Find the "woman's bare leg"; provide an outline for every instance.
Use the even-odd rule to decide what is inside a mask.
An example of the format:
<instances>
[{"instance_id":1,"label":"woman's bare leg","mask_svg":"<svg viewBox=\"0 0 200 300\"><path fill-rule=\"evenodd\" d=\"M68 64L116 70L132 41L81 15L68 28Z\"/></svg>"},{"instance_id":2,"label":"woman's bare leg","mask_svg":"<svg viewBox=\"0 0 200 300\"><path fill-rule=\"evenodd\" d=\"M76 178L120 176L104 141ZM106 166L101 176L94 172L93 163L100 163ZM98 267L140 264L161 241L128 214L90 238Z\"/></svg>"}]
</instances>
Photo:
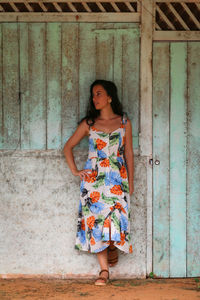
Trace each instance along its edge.
<instances>
[{"instance_id":1,"label":"woman's bare leg","mask_svg":"<svg viewBox=\"0 0 200 300\"><path fill-rule=\"evenodd\" d=\"M101 270L104 269L108 270L109 272L109 268L107 254L107 248L102 251L97 253L97 256L98 260ZM102 272L101 275L103 277L108 278L108 273L106 272ZM105 282L101 279L98 279L98 282Z\"/></svg>"},{"instance_id":2,"label":"woman's bare leg","mask_svg":"<svg viewBox=\"0 0 200 300\"><path fill-rule=\"evenodd\" d=\"M108 270L109 271L108 257L107 252L108 249L107 248L102 251L97 253L97 256L98 260L101 270L104 269ZM110 216L109 218L109 231L110 245L111 243L111 226L110 221L111 223ZM106 276L106 278L108 277L108 273L107 272L103 272L102 271L101 276ZM98 281L102 282L104 280L98 279Z\"/></svg>"}]
</instances>

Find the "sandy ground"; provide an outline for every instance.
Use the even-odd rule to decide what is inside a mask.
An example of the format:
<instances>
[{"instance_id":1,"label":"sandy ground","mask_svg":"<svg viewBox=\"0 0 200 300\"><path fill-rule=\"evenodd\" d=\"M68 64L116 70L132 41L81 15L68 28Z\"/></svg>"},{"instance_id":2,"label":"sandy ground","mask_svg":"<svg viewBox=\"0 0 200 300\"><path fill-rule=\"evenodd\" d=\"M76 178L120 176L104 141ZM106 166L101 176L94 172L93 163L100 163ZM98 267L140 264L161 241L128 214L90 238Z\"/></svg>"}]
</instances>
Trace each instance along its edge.
<instances>
[{"instance_id":1,"label":"sandy ground","mask_svg":"<svg viewBox=\"0 0 200 300\"><path fill-rule=\"evenodd\" d=\"M195 278L177 279L152 279L150 278L146 279L112 280L105 286L94 286L94 279L90 280L80 280L58 279L25 279L19 278L17 279L0 279L0 300L31 299L44 300L53 299L58 300L65 299L69 300L80 299L99 300L106 299L113 300L111 299L120 300L158 300L193 300L197 299L200 300L200 280Z\"/></svg>"}]
</instances>

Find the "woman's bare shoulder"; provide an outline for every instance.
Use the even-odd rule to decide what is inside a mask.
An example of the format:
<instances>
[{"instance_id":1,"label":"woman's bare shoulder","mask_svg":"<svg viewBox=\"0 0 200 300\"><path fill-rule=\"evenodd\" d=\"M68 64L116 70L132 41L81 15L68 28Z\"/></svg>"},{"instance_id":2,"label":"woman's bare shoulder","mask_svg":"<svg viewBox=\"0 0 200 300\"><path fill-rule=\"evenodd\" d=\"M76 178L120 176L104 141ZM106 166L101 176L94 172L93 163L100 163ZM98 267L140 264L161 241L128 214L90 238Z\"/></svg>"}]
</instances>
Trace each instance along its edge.
<instances>
[{"instance_id":1,"label":"woman's bare shoulder","mask_svg":"<svg viewBox=\"0 0 200 300\"><path fill-rule=\"evenodd\" d=\"M79 124L79 128L84 131L88 133L86 134L89 134L89 125L86 118L84 118Z\"/></svg>"},{"instance_id":2,"label":"woman's bare shoulder","mask_svg":"<svg viewBox=\"0 0 200 300\"><path fill-rule=\"evenodd\" d=\"M132 124L131 120L127 117L127 121L125 125L126 131L127 133L131 133L132 135Z\"/></svg>"}]
</instances>

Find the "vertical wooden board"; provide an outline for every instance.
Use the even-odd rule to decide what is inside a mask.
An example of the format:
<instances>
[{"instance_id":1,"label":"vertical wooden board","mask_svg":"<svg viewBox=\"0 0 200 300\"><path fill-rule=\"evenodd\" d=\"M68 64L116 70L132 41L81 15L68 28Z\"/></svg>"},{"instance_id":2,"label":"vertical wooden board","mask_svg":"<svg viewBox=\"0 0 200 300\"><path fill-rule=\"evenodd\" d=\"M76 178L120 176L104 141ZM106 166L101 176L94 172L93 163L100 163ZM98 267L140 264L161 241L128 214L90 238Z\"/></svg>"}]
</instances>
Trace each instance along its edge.
<instances>
[{"instance_id":1,"label":"vertical wooden board","mask_svg":"<svg viewBox=\"0 0 200 300\"><path fill-rule=\"evenodd\" d=\"M96 78L96 44L95 35L94 31L96 27L96 23L91 23L85 24L81 23L80 26L79 53L80 57L79 62L80 60L79 67L79 120L83 118L85 115L90 93L90 85Z\"/></svg>"},{"instance_id":2,"label":"vertical wooden board","mask_svg":"<svg viewBox=\"0 0 200 300\"><path fill-rule=\"evenodd\" d=\"M112 31L101 29L96 32L96 78L98 79L113 80L113 63L114 55L113 57L114 51L114 32Z\"/></svg>"},{"instance_id":3,"label":"vertical wooden board","mask_svg":"<svg viewBox=\"0 0 200 300\"><path fill-rule=\"evenodd\" d=\"M200 276L200 236L199 232L200 228L200 42L189 42L188 45L188 139L187 158L188 162L187 175L187 241L187 276L190 277L196 276Z\"/></svg>"},{"instance_id":4,"label":"vertical wooden board","mask_svg":"<svg viewBox=\"0 0 200 300\"><path fill-rule=\"evenodd\" d=\"M30 108L31 110L30 92L29 71L29 41L28 37L29 25L28 23L20 23L19 26L19 36L20 58L20 81L21 103L21 149L30 149L31 147L31 130L30 117L31 113Z\"/></svg>"},{"instance_id":5,"label":"vertical wooden board","mask_svg":"<svg viewBox=\"0 0 200 300\"><path fill-rule=\"evenodd\" d=\"M122 102L123 98L123 76L122 71L123 73L123 61L122 57L123 53L123 38L122 34L117 34L116 32L114 35L114 52L113 71L113 80L117 87L118 91L118 95L121 102Z\"/></svg>"},{"instance_id":6,"label":"vertical wooden board","mask_svg":"<svg viewBox=\"0 0 200 300\"><path fill-rule=\"evenodd\" d=\"M79 106L78 119L80 120L86 115L86 111L88 106L90 93L90 86L96 78L96 36L94 32L96 27L96 23L80 23L79 44ZM86 137L80 142L79 146L82 148L88 147L88 138Z\"/></svg>"},{"instance_id":7,"label":"vertical wooden board","mask_svg":"<svg viewBox=\"0 0 200 300\"><path fill-rule=\"evenodd\" d=\"M20 146L20 113L19 90L19 60L18 37L18 24L10 23L2 24L3 44L3 51L2 55L3 59L3 145L2 149L14 149Z\"/></svg>"},{"instance_id":8,"label":"vertical wooden board","mask_svg":"<svg viewBox=\"0 0 200 300\"><path fill-rule=\"evenodd\" d=\"M30 115L28 120L30 128L30 141L29 145L26 143L29 149L46 149L46 54L45 56L46 48L46 25L43 23L29 23L29 43L28 47L29 53L28 59L29 69L29 111L25 112L25 115Z\"/></svg>"},{"instance_id":9,"label":"vertical wooden board","mask_svg":"<svg viewBox=\"0 0 200 300\"><path fill-rule=\"evenodd\" d=\"M94 31L96 27L96 23L82 23L80 24L79 53L80 57L79 62L79 120L83 118L85 115L90 93L90 86L92 83L96 78L96 38L95 40L96 35L95 35Z\"/></svg>"},{"instance_id":10,"label":"vertical wooden board","mask_svg":"<svg viewBox=\"0 0 200 300\"><path fill-rule=\"evenodd\" d=\"M47 149L54 149L61 148L61 24L57 23L48 23L47 26Z\"/></svg>"},{"instance_id":11,"label":"vertical wooden board","mask_svg":"<svg viewBox=\"0 0 200 300\"><path fill-rule=\"evenodd\" d=\"M154 163L153 168L153 272L158 276L165 277L169 277L169 43L154 43L153 48L153 159ZM154 164L156 160L160 161L159 165Z\"/></svg>"},{"instance_id":12,"label":"vertical wooden board","mask_svg":"<svg viewBox=\"0 0 200 300\"><path fill-rule=\"evenodd\" d=\"M114 34L114 50L113 71L113 80L115 83L118 89L118 93L120 100L122 100L123 94L123 73L122 75L123 69L123 56L122 58L123 52L123 46L122 42L123 36L123 32L125 33L129 31L129 28L135 35L137 31L137 35L139 31L139 29L138 24L130 23L97 23L97 30L105 30L107 31L112 30Z\"/></svg>"},{"instance_id":13,"label":"vertical wooden board","mask_svg":"<svg viewBox=\"0 0 200 300\"><path fill-rule=\"evenodd\" d=\"M133 34L139 34L139 29L138 24L130 23L122 23L118 22L120 23L97 23L97 30L102 30L109 32L113 31L114 37L114 47L113 74L113 80L117 86L118 90L118 94L121 101L123 97L123 73L122 75L123 69L123 40L122 42L123 37L123 33L133 32Z\"/></svg>"},{"instance_id":14,"label":"vertical wooden board","mask_svg":"<svg viewBox=\"0 0 200 300\"><path fill-rule=\"evenodd\" d=\"M0 24L0 149L4 148L3 147L3 80L2 76L3 72L3 68L2 53L2 37L3 39L2 32L2 24Z\"/></svg>"},{"instance_id":15,"label":"vertical wooden board","mask_svg":"<svg viewBox=\"0 0 200 300\"><path fill-rule=\"evenodd\" d=\"M78 84L79 72L79 24L71 23L63 23L62 26L62 147L66 141L72 134L75 130L77 126L78 118L78 100L79 96L78 94L79 88L78 90L79 82Z\"/></svg>"},{"instance_id":16,"label":"vertical wooden board","mask_svg":"<svg viewBox=\"0 0 200 300\"><path fill-rule=\"evenodd\" d=\"M170 128L170 277L186 277L186 132L187 128L186 123L186 112L187 90L187 43L171 43L171 60L170 64L171 86Z\"/></svg>"},{"instance_id":17,"label":"vertical wooden board","mask_svg":"<svg viewBox=\"0 0 200 300\"><path fill-rule=\"evenodd\" d=\"M134 30L130 29L126 29L128 30L123 31L122 37L123 45L122 63L123 85L123 104L124 108L128 113L128 115L132 122L133 130L133 143L134 148L138 148L138 144L139 122L139 31Z\"/></svg>"}]
</instances>

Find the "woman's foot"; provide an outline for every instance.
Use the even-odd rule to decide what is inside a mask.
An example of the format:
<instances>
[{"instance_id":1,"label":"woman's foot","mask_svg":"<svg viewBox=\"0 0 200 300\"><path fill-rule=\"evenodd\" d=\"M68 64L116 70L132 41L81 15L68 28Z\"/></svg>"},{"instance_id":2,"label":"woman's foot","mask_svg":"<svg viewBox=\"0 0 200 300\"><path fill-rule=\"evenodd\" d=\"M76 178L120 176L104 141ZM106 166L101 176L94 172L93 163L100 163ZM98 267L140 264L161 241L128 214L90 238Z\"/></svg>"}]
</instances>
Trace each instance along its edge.
<instances>
[{"instance_id":1,"label":"woman's foot","mask_svg":"<svg viewBox=\"0 0 200 300\"><path fill-rule=\"evenodd\" d=\"M106 285L109 279L109 271L105 269L102 269L99 273L99 277L96 279L95 284L96 285Z\"/></svg>"}]
</instances>

